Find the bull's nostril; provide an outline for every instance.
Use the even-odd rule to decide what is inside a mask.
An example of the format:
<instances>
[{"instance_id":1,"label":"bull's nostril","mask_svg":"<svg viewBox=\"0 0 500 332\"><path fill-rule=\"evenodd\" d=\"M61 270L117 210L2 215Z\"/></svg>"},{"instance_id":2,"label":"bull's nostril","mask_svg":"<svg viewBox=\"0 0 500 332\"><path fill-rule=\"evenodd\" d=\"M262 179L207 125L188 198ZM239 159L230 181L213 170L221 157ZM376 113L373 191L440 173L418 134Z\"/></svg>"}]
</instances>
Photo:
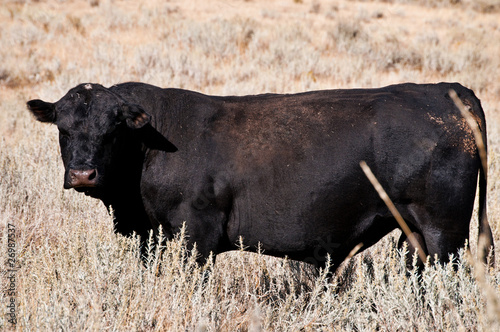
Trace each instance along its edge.
<instances>
[{"instance_id":1,"label":"bull's nostril","mask_svg":"<svg viewBox=\"0 0 500 332\"><path fill-rule=\"evenodd\" d=\"M94 169L92 170L91 170L89 175L88 176L89 181L91 181L95 179L97 175L97 171Z\"/></svg>"}]
</instances>

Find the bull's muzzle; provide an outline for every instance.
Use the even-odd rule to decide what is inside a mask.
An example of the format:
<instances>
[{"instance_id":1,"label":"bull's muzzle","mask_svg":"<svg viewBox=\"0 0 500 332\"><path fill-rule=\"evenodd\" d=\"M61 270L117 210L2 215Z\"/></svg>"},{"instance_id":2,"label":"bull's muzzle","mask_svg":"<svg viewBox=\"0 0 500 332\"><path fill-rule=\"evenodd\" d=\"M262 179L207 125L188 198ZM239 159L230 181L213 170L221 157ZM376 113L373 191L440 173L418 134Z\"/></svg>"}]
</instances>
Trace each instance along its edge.
<instances>
[{"instance_id":1,"label":"bull's muzzle","mask_svg":"<svg viewBox=\"0 0 500 332\"><path fill-rule=\"evenodd\" d=\"M98 174L96 169L79 170L69 169L69 183L70 187L74 188L89 187L95 187L97 184L97 176Z\"/></svg>"}]
</instances>

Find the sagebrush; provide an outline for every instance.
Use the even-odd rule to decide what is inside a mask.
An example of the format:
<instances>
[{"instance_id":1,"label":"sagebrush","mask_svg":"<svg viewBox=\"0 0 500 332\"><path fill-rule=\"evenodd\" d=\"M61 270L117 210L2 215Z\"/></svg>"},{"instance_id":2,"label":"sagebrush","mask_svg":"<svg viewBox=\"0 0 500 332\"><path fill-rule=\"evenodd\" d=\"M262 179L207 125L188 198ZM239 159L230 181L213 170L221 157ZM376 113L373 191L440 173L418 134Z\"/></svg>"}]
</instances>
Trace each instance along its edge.
<instances>
[{"instance_id":1,"label":"sagebrush","mask_svg":"<svg viewBox=\"0 0 500 332\"><path fill-rule=\"evenodd\" d=\"M7 315L0 315L0 327L14 330L221 331L436 330L499 330L499 310L500 266L486 270L463 252L446 265L427 266L421 275L406 269L402 253L396 250L397 230L371 249L345 262L335 277L315 271L305 264L243 252L220 254L215 264L196 265L194 252L187 252L183 235L161 248L152 248L147 262L141 261L137 240L114 235L112 217L99 201L62 189L63 168L60 160L56 128L34 122L25 108L25 101L36 98L55 101L70 88L81 82L97 82L107 86L126 81L141 81L159 86L184 88L214 94L290 93L316 89L382 86L405 81L420 82L457 81L473 89L481 100L487 117L489 165L488 200L489 217L498 249L499 243L500 107L500 13L495 1L311 1L156 1L141 3L116 0L67 1L43 0L39 1L3 1L0 12L0 256L4 266L0 299L3 314L8 312L10 277L14 272L17 325L10 324ZM18 269L9 272L9 227L15 228L15 256ZM477 215L471 226L470 250L477 252Z\"/></svg>"}]
</instances>

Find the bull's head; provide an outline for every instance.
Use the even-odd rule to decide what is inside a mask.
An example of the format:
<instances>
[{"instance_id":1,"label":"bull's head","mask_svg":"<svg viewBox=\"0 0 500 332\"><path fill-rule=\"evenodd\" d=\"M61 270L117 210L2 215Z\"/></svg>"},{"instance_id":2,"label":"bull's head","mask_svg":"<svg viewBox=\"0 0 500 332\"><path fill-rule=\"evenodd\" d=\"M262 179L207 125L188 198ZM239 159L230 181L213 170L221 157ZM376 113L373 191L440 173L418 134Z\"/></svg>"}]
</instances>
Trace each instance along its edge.
<instances>
[{"instance_id":1,"label":"bull's head","mask_svg":"<svg viewBox=\"0 0 500 332\"><path fill-rule=\"evenodd\" d=\"M101 189L105 186L110 170L117 166L112 165L117 153L118 146L117 141L134 130L140 129L149 123L151 118L140 106L128 103L118 95L103 86L95 84L82 84L70 90L62 99L54 103L46 102L39 100L32 100L27 103L28 108L38 121L57 124L59 132L59 140L62 158L65 168L64 189L73 188L98 198Z\"/></svg>"}]
</instances>

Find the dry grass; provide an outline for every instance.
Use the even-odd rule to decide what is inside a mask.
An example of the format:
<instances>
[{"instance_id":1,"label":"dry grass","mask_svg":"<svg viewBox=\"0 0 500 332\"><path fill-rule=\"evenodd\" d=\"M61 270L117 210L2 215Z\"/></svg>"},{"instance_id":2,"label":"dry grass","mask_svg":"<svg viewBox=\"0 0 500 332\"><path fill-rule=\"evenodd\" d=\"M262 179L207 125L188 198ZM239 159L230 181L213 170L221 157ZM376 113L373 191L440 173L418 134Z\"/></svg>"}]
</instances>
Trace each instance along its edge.
<instances>
[{"instance_id":1,"label":"dry grass","mask_svg":"<svg viewBox=\"0 0 500 332\"><path fill-rule=\"evenodd\" d=\"M58 150L56 128L34 122L23 105L29 98L56 100L77 83L89 81L109 85L131 79L167 87L179 87L215 94L244 94L268 92L293 92L325 88L369 87L408 81L419 82L458 81L475 90L487 114L489 139L489 219L499 248L500 186L500 79L500 13L494 0L468 1L395 0L391 1L217 1L151 1L146 4L120 0L60 1L6 1L0 7L0 259L8 263L9 223L15 226L15 246L18 269L15 273L17 330L163 330L234 331L281 330L285 331L340 330L499 330L500 265L485 273L462 257L445 266L428 266L420 278L406 271L400 254L395 250L394 234L387 237L369 251L348 261L331 283L302 264L248 253L229 253L218 256L216 266L196 266L191 253L186 252L182 238L169 243L161 263L153 257L145 268L138 259L137 242L112 233L112 220L100 202L62 189L62 168ZM2 276L0 328L13 328L7 320L8 270ZM475 218L471 231L471 248L476 252L477 222Z\"/></svg>"}]
</instances>

